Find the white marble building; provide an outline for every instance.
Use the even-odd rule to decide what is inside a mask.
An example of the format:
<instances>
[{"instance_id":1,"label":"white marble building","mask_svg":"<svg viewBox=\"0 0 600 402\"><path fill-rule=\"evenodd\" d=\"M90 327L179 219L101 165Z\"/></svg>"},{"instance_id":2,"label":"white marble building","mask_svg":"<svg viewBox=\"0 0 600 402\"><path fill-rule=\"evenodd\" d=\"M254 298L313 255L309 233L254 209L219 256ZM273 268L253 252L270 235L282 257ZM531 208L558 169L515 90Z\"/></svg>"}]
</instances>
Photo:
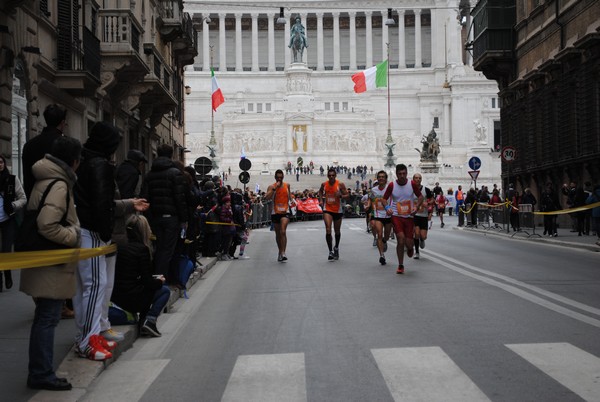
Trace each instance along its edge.
<instances>
[{"instance_id":1,"label":"white marble building","mask_svg":"<svg viewBox=\"0 0 600 402\"><path fill-rule=\"evenodd\" d=\"M290 160L293 165L300 155L306 164L312 161L316 165L364 165L382 168L386 160L388 125L388 92L387 87L355 95L351 75L386 59L386 49L389 42L389 122L396 160L410 166L410 171L421 171L420 158L421 141L434 126L440 142L439 172L424 175L428 184L438 181L445 187L469 184L467 160L476 155L483 161L478 184L500 183L500 160L493 150L499 143L499 109L496 84L472 69L470 56L462 51L469 24L461 25L458 13L458 0L359 1L285 1L276 3L263 1L203 1L187 0L184 9L194 15L198 37L199 55L185 73L185 84L191 90L185 101L187 164L210 153L207 147L211 140L211 90L210 69L211 63L226 101L214 114L214 138L219 169L236 171L242 149L253 164L251 175L282 168ZM302 63L292 63L292 54L288 47L290 27L298 14L306 28L308 44ZM279 6L283 6L287 24L278 24ZM385 25L390 6L394 25Z\"/></svg>"}]
</instances>

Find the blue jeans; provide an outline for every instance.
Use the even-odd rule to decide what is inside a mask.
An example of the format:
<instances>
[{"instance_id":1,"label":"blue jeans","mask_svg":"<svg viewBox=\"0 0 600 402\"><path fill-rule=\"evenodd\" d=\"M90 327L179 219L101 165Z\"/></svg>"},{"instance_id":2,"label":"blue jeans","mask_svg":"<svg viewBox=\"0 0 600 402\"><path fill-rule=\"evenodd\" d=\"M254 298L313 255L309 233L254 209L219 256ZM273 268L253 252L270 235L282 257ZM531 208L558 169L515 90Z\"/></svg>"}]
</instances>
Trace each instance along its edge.
<instances>
[{"instance_id":1,"label":"blue jeans","mask_svg":"<svg viewBox=\"0 0 600 402\"><path fill-rule=\"evenodd\" d=\"M171 216L173 217L154 217L151 222L152 231L156 237L154 261L154 273L164 275L169 280L169 270L172 258L175 251L181 228L179 221L177 217Z\"/></svg>"},{"instance_id":2,"label":"blue jeans","mask_svg":"<svg viewBox=\"0 0 600 402\"><path fill-rule=\"evenodd\" d=\"M57 378L53 368L54 335L56 327L60 321L62 308L64 300L60 299L58 300L54 299L38 298L31 330L29 348L29 379L35 381L53 380Z\"/></svg>"},{"instance_id":3,"label":"blue jeans","mask_svg":"<svg viewBox=\"0 0 600 402\"><path fill-rule=\"evenodd\" d=\"M163 285L162 287L155 292L152 304L146 316L149 321L156 322L156 320L166 305L170 297L170 290L168 286Z\"/></svg>"}]
</instances>

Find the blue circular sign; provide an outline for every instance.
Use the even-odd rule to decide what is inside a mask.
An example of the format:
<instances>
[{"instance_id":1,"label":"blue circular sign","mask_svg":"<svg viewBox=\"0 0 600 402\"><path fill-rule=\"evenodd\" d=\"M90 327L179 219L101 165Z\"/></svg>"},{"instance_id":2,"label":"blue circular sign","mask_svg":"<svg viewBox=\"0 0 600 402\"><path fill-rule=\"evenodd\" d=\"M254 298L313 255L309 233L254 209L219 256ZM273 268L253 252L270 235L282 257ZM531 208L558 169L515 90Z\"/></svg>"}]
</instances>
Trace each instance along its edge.
<instances>
[{"instance_id":1,"label":"blue circular sign","mask_svg":"<svg viewBox=\"0 0 600 402\"><path fill-rule=\"evenodd\" d=\"M470 158L468 163L470 168L473 170L479 170L481 166L481 162L480 158L474 156Z\"/></svg>"}]
</instances>

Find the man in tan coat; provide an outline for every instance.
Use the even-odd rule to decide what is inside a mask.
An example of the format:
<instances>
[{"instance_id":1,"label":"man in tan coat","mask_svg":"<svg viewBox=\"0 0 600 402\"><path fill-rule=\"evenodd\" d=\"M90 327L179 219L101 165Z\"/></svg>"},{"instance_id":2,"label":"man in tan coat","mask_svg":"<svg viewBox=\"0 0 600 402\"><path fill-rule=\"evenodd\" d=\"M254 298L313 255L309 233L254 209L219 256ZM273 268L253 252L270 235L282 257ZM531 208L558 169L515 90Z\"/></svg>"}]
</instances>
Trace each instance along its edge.
<instances>
[{"instance_id":1,"label":"man in tan coat","mask_svg":"<svg viewBox=\"0 0 600 402\"><path fill-rule=\"evenodd\" d=\"M36 299L36 308L30 336L29 353L29 370L27 386L34 389L59 390L69 390L73 387L66 379L57 377L53 365L54 331L61 317L61 312L64 300L74 296L76 283L75 274L76 262L66 264L21 270L20 290ZM58 179L49 192L38 216L37 223L39 234L51 241L73 248L80 247L80 227L73 199L73 187L76 181L75 170L79 164L82 146L78 140L68 137L59 137L54 143L49 154L34 164L32 171L36 181L27 206L27 210L37 210L44 192L51 183ZM64 227L61 221L67 221Z\"/></svg>"}]
</instances>

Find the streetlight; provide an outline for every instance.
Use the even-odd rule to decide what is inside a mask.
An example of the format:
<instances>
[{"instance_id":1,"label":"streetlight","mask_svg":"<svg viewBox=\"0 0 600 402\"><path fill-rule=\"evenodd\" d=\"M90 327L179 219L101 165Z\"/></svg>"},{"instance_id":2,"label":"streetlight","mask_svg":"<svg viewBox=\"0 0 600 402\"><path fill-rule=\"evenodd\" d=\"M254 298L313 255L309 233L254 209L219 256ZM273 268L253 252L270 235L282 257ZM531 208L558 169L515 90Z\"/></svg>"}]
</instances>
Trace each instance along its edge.
<instances>
[{"instance_id":1,"label":"streetlight","mask_svg":"<svg viewBox=\"0 0 600 402\"><path fill-rule=\"evenodd\" d=\"M186 95L190 95L192 92L192 90L190 86L187 85L183 88L185 89L185 93Z\"/></svg>"},{"instance_id":2,"label":"streetlight","mask_svg":"<svg viewBox=\"0 0 600 402\"><path fill-rule=\"evenodd\" d=\"M284 7L280 7L280 11L279 16L276 21L277 24L286 24L287 22L286 18L284 16Z\"/></svg>"},{"instance_id":3,"label":"streetlight","mask_svg":"<svg viewBox=\"0 0 600 402\"><path fill-rule=\"evenodd\" d=\"M387 13L387 18L384 23L387 26L395 25L395 21L392 17L392 9L390 8L388 8Z\"/></svg>"}]
</instances>

